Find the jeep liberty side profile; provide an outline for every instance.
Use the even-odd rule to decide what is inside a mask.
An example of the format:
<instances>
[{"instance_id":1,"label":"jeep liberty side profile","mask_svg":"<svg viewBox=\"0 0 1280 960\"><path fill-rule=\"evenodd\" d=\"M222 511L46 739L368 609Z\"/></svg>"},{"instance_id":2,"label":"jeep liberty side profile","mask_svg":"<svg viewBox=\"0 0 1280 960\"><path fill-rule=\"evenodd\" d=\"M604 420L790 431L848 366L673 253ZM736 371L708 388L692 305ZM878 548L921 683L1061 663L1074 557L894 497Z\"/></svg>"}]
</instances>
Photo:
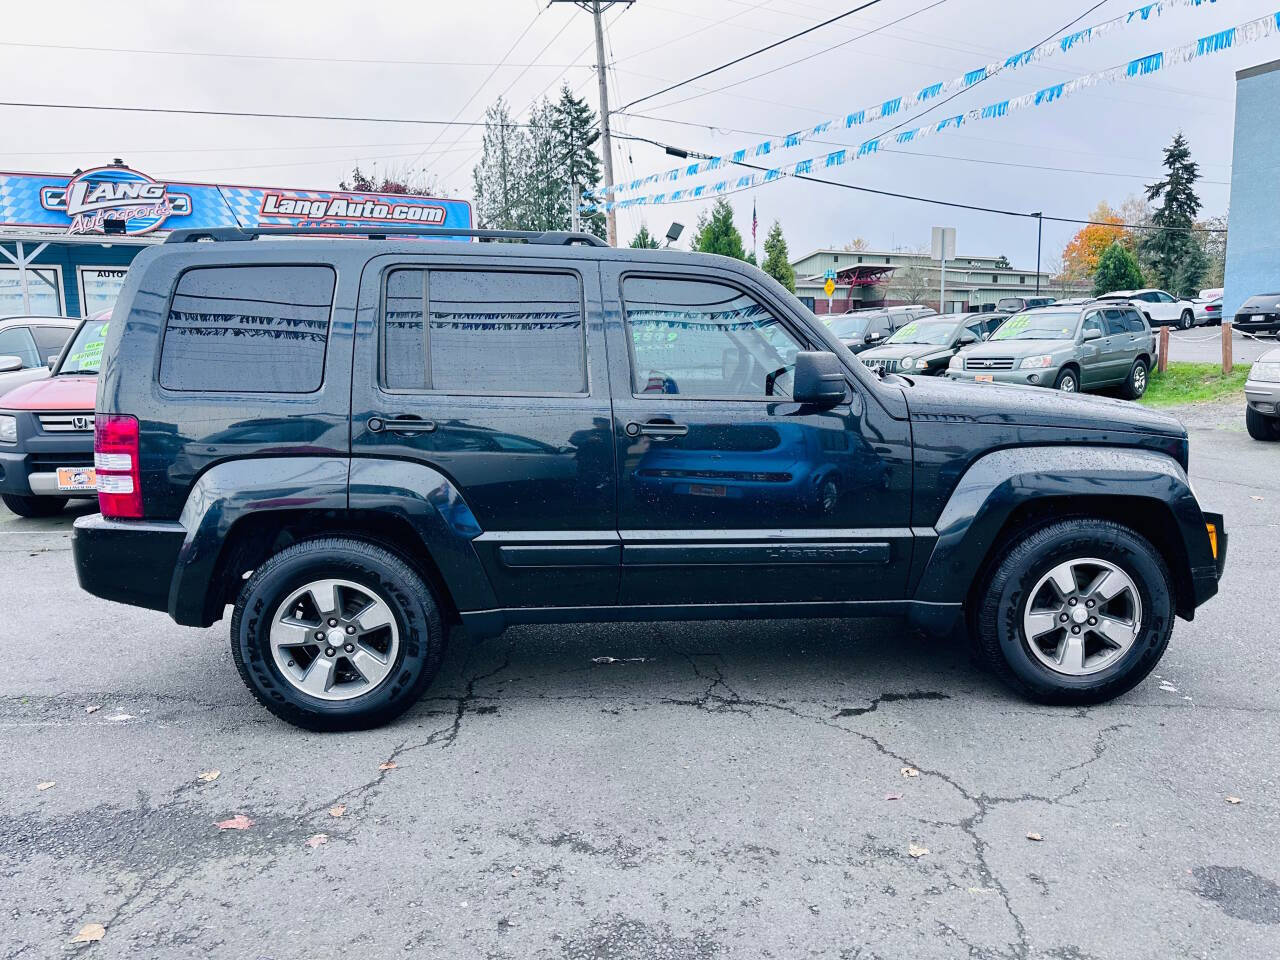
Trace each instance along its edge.
<instances>
[{"instance_id":1,"label":"jeep liberty side profile","mask_svg":"<svg viewBox=\"0 0 1280 960\"><path fill-rule=\"evenodd\" d=\"M73 551L81 586L107 599L165 611L180 625L211 626L231 607L231 656L253 695L278 717L313 730L380 725L412 706L432 679L451 626L483 638L516 623L896 615L927 631L965 634L983 661L1022 695L1051 704L1090 704L1122 694L1144 679L1165 652L1173 626L1216 593L1228 545L1221 515L1203 512L1188 480L1188 436L1177 420L1123 401L903 375L876 376L782 286L746 263L710 255L607 247L589 235L395 228L396 238L352 229L305 237L287 229L177 231L133 261L107 337L96 405L95 459L101 513L76 520Z\"/></svg>"}]
</instances>

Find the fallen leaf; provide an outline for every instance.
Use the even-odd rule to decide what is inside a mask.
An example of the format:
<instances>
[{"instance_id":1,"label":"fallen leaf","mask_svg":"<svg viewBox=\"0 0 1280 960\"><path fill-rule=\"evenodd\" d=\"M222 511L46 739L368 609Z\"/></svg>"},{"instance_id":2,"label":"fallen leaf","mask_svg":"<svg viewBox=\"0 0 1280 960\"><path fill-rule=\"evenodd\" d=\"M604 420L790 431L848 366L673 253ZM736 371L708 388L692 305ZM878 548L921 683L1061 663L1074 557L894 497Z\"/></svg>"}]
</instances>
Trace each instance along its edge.
<instances>
[{"instance_id":1,"label":"fallen leaf","mask_svg":"<svg viewBox=\"0 0 1280 960\"><path fill-rule=\"evenodd\" d=\"M336 818L341 817L345 814L347 808L345 804L338 804L328 809L328 811L331 816Z\"/></svg>"},{"instance_id":2,"label":"fallen leaf","mask_svg":"<svg viewBox=\"0 0 1280 960\"><path fill-rule=\"evenodd\" d=\"M1240 797L1231 796L1227 796L1225 799L1227 803L1234 805L1240 804L1242 801Z\"/></svg>"},{"instance_id":3,"label":"fallen leaf","mask_svg":"<svg viewBox=\"0 0 1280 960\"><path fill-rule=\"evenodd\" d=\"M120 713L106 718L111 721L127 721L135 718L134 716L126 713Z\"/></svg>"},{"instance_id":4,"label":"fallen leaf","mask_svg":"<svg viewBox=\"0 0 1280 960\"><path fill-rule=\"evenodd\" d=\"M94 705L86 705L85 710L86 714L91 714L96 712L102 709L100 705L92 704Z\"/></svg>"},{"instance_id":5,"label":"fallen leaf","mask_svg":"<svg viewBox=\"0 0 1280 960\"><path fill-rule=\"evenodd\" d=\"M55 786L56 781L49 781L41 782L36 785L36 789L40 791L45 791Z\"/></svg>"},{"instance_id":6,"label":"fallen leaf","mask_svg":"<svg viewBox=\"0 0 1280 960\"><path fill-rule=\"evenodd\" d=\"M103 939L106 931L104 925L97 923L90 923L83 926L71 940L70 943L88 943L97 942Z\"/></svg>"},{"instance_id":7,"label":"fallen leaf","mask_svg":"<svg viewBox=\"0 0 1280 960\"><path fill-rule=\"evenodd\" d=\"M914 778L919 776L919 770L909 766L901 768L901 773L903 777Z\"/></svg>"},{"instance_id":8,"label":"fallen leaf","mask_svg":"<svg viewBox=\"0 0 1280 960\"><path fill-rule=\"evenodd\" d=\"M397 768L397 764L393 761L388 761L380 764L378 768L380 771L384 771L393 770Z\"/></svg>"},{"instance_id":9,"label":"fallen leaf","mask_svg":"<svg viewBox=\"0 0 1280 960\"><path fill-rule=\"evenodd\" d=\"M1029 840L1039 842L1043 841L1043 837L1040 833L1036 832L1028 832L1025 837Z\"/></svg>"},{"instance_id":10,"label":"fallen leaf","mask_svg":"<svg viewBox=\"0 0 1280 960\"><path fill-rule=\"evenodd\" d=\"M1251 499L1255 501L1263 501L1264 498L1260 496L1252 495L1251 494Z\"/></svg>"},{"instance_id":11,"label":"fallen leaf","mask_svg":"<svg viewBox=\"0 0 1280 960\"><path fill-rule=\"evenodd\" d=\"M242 814L238 814L228 819L215 824L219 830L248 830L253 824L253 820Z\"/></svg>"},{"instance_id":12,"label":"fallen leaf","mask_svg":"<svg viewBox=\"0 0 1280 960\"><path fill-rule=\"evenodd\" d=\"M913 843L909 843L908 852L910 856L917 859L929 853L928 848Z\"/></svg>"},{"instance_id":13,"label":"fallen leaf","mask_svg":"<svg viewBox=\"0 0 1280 960\"><path fill-rule=\"evenodd\" d=\"M889 793L891 794L886 794L884 799L887 801L893 801L902 799L902 794L896 793Z\"/></svg>"},{"instance_id":14,"label":"fallen leaf","mask_svg":"<svg viewBox=\"0 0 1280 960\"><path fill-rule=\"evenodd\" d=\"M308 838L305 842L305 846L314 849L328 842L328 836L322 833L318 833Z\"/></svg>"},{"instance_id":15,"label":"fallen leaf","mask_svg":"<svg viewBox=\"0 0 1280 960\"><path fill-rule=\"evenodd\" d=\"M200 773L198 776L198 780L205 783L211 782L217 779L220 775L220 770L216 769L211 769Z\"/></svg>"}]
</instances>

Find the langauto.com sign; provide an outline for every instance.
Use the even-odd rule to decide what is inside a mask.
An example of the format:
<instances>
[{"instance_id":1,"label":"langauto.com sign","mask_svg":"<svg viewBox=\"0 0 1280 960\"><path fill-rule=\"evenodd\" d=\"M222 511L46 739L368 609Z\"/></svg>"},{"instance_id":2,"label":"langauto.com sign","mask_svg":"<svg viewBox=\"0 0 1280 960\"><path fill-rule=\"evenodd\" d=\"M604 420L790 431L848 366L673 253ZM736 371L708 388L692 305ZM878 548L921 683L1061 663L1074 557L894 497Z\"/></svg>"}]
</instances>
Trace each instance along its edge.
<instances>
[{"instance_id":1,"label":"langauto.com sign","mask_svg":"<svg viewBox=\"0 0 1280 960\"><path fill-rule=\"evenodd\" d=\"M442 206L421 202L421 198L402 198L393 201L388 198L371 198L359 195L321 196L310 194L302 195L271 191L264 194L260 212L263 217L287 217L319 222L324 221L395 223L410 223L443 227L446 220L446 211Z\"/></svg>"}]
</instances>

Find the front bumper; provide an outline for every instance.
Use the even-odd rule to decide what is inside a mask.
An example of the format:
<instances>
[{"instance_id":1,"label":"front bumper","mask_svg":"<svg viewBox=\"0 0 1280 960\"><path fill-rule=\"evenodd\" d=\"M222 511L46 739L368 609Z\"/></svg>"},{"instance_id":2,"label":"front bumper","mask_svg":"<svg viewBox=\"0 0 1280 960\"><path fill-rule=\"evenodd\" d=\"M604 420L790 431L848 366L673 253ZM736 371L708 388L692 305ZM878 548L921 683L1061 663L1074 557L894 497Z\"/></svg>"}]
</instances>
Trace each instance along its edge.
<instances>
[{"instance_id":1,"label":"front bumper","mask_svg":"<svg viewBox=\"0 0 1280 960\"><path fill-rule=\"evenodd\" d=\"M106 519L99 513L76 518L73 529L72 549L77 578L82 589L104 599L167 612L173 576L185 538L185 529L178 521L143 521Z\"/></svg>"},{"instance_id":2,"label":"front bumper","mask_svg":"<svg viewBox=\"0 0 1280 960\"><path fill-rule=\"evenodd\" d=\"M0 493L22 496L93 497L93 491L70 492L59 490L57 482L57 468L62 467L84 468L93 466L93 437L91 433L62 436L40 435L23 435L20 426L19 443L0 445Z\"/></svg>"},{"instance_id":3,"label":"front bumper","mask_svg":"<svg viewBox=\"0 0 1280 960\"><path fill-rule=\"evenodd\" d=\"M1054 366L1045 368L1015 368L1011 370L973 370L950 368L946 369L946 376L950 379L969 382L989 382L1013 385L1048 387L1054 387L1061 366ZM980 376L991 380L977 380Z\"/></svg>"},{"instance_id":4,"label":"front bumper","mask_svg":"<svg viewBox=\"0 0 1280 960\"><path fill-rule=\"evenodd\" d=\"M1275 382L1247 380L1244 389L1248 406L1265 415L1275 416L1280 414L1280 383Z\"/></svg>"},{"instance_id":5,"label":"front bumper","mask_svg":"<svg viewBox=\"0 0 1280 960\"><path fill-rule=\"evenodd\" d=\"M1212 564L1192 566L1191 571L1194 607L1198 607L1216 594L1225 569L1228 545L1228 535L1225 529L1223 514L1204 512L1203 516L1206 527L1212 526L1215 532L1211 542L1216 539L1216 550L1211 547Z\"/></svg>"}]
</instances>

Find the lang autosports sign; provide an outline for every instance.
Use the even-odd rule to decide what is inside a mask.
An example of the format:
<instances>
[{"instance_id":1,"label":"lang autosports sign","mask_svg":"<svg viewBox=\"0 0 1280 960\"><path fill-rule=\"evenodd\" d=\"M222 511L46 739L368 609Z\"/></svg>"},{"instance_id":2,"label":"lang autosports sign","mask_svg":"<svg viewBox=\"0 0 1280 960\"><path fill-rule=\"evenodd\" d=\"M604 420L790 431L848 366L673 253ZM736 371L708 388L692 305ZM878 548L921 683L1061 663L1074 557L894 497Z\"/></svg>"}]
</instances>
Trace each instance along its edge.
<instances>
[{"instance_id":1,"label":"lang autosports sign","mask_svg":"<svg viewBox=\"0 0 1280 960\"><path fill-rule=\"evenodd\" d=\"M66 174L0 173L0 227L30 227L76 234L112 234L141 235L155 231L183 228L206 229L219 227L296 226L321 229L325 226L380 226L402 224L470 228L473 222L468 201L393 194L358 193L163 181L123 165L109 165Z\"/></svg>"}]
</instances>

